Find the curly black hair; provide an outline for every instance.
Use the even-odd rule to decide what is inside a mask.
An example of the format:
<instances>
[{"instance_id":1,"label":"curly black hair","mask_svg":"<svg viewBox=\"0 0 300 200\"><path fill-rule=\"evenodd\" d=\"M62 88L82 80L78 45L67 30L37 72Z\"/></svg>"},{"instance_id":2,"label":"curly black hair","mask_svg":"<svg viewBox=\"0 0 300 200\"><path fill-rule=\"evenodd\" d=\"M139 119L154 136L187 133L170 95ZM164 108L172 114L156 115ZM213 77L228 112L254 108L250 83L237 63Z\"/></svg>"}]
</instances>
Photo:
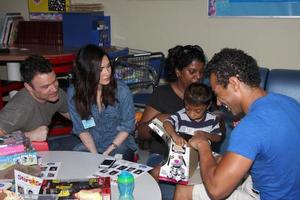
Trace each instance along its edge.
<instances>
[{"instance_id":1,"label":"curly black hair","mask_svg":"<svg viewBox=\"0 0 300 200\"><path fill-rule=\"evenodd\" d=\"M202 83L200 83L196 82L189 85L186 89L184 95L184 102L190 105L196 106L203 105L210 105L212 98L212 92L209 87Z\"/></svg>"},{"instance_id":2,"label":"curly black hair","mask_svg":"<svg viewBox=\"0 0 300 200\"><path fill-rule=\"evenodd\" d=\"M35 55L31 55L28 57L21 63L20 72L24 82L31 84L31 82L37 74L47 74L51 72L52 72L52 66L50 62L45 58L39 55L33 54Z\"/></svg>"},{"instance_id":3,"label":"curly black hair","mask_svg":"<svg viewBox=\"0 0 300 200\"><path fill-rule=\"evenodd\" d=\"M206 57L201 47L197 45L186 45L184 46L178 45L168 50L168 55L166 61L166 69L165 69L167 77L166 77L169 82L173 82L177 80L177 77L175 71L177 69L181 71L182 69L186 67L194 61L196 60L204 64L205 66L206 62Z\"/></svg>"},{"instance_id":4,"label":"curly black hair","mask_svg":"<svg viewBox=\"0 0 300 200\"><path fill-rule=\"evenodd\" d=\"M233 76L237 77L239 80L252 87L258 87L260 83L260 79L259 68L255 59L244 52L244 51L237 49L224 48L218 53L216 53L207 65L206 70L206 75L215 74L217 78L217 82L226 88L229 82L229 78Z\"/></svg>"}]
</instances>

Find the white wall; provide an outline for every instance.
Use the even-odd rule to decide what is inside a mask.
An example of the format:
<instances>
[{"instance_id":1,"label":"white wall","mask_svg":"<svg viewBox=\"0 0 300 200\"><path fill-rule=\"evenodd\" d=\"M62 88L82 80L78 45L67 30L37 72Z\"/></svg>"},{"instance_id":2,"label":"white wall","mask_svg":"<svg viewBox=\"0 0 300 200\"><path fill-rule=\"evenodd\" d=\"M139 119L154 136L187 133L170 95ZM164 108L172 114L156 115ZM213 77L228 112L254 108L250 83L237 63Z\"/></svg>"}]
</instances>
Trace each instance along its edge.
<instances>
[{"instance_id":1,"label":"white wall","mask_svg":"<svg viewBox=\"0 0 300 200\"><path fill-rule=\"evenodd\" d=\"M300 68L300 27L300 19L243 18L208 18L207 13L207 0L89 0L103 3L105 8L105 14L111 16L112 22L112 44L119 46L126 46L133 48L155 51L162 51L166 53L168 48L172 47L177 44L197 44L202 46L209 58L223 47L228 47L241 48L257 59L259 65L271 68ZM0 11L19 11L23 13L26 18L28 15L27 0L0 0Z\"/></svg>"}]
</instances>

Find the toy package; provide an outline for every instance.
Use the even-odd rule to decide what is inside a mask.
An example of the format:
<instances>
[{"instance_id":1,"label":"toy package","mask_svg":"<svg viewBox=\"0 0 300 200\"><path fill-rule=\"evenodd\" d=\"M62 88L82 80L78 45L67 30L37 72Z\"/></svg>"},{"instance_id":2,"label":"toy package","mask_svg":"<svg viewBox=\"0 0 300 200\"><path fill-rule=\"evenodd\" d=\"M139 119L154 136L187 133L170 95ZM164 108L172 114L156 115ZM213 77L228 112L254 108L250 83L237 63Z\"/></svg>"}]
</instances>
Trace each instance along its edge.
<instances>
[{"instance_id":1,"label":"toy package","mask_svg":"<svg viewBox=\"0 0 300 200\"><path fill-rule=\"evenodd\" d=\"M162 166L160 171L159 178L160 180L175 183L184 184L182 185L187 185L189 181L189 179L193 174L198 164L198 153L192 148L185 145L184 146L180 146L176 145L172 140L170 148L168 159L166 163Z\"/></svg>"},{"instance_id":2,"label":"toy package","mask_svg":"<svg viewBox=\"0 0 300 200\"><path fill-rule=\"evenodd\" d=\"M169 148L169 153L167 161L161 168L159 176L159 180L186 185L188 184L190 178L193 174L198 165L198 152L194 149L186 145L182 146L175 145L175 143L164 130L162 122L156 118L150 122L149 127L153 130L168 144Z\"/></svg>"}]
</instances>

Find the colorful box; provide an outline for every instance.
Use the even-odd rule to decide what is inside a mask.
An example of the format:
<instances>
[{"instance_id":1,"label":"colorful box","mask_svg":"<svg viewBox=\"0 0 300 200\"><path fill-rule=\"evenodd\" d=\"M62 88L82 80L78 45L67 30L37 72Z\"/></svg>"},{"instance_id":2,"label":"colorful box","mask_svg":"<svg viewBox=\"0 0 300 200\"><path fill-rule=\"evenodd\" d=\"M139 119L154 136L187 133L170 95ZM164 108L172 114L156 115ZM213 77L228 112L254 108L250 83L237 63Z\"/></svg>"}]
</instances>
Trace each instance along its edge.
<instances>
[{"instance_id":1,"label":"colorful box","mask_svg":"<svg viewBox=\"0 0 300 200\"><path fill-rule=\"evenodd\" d=\"M159 175L159 180L186 185L187 185L190 178L192 176L198 165L198 152L194 149L185 145L183 146L184 147L176 145L172 140L170 147L168 159L166 163L161 167Z\"/></svg>"},{"instance_id":2,"label":"colorful box","mask_svg":"<svg viewBox=\"0 0 300 200\"><path fill-rule=\"evenodd\" d=\"M149 123L149 127L154 131L168 144L169 148L169 153L168 158L166 163L161 167L159 175L159 180L186 185L188 184L189 180L192 176L196 169L199 161L198 152L194 149L185 145L181 147L181 146L176 145L166 132L161 121L156 118Z\"/></svg>"},{"instance_id":3,"label":"colorful box","mask_svg":"<svg viewBox=\"0 0 300 200\"><path fill-rule=\"evenodd\" d=\"M29 165L36 165L38 162L37 158L37 154L36 151L32 150L23 153L11 155L5 156L1 156L0 159L0 170L6 169L7 168L11 166L16 164Z\"/></svg>"}]
</instances>

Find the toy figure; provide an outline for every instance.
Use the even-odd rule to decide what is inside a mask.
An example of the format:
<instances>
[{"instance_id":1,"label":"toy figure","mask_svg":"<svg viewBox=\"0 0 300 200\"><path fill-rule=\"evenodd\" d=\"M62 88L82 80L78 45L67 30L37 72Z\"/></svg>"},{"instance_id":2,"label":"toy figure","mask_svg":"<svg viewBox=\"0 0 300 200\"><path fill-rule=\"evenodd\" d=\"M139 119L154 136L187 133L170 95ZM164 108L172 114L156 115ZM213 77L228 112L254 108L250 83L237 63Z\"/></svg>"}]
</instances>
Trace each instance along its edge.
<instances>
[{"instance_id":1,"label":"toy figure","mask_svg":"<svg viewBox=\"0 0 300 200\"><path fill-rule=\"evenodd\" d=\"M169 163L171 159L171 166L169 174L168 175L167 174L168 178L175 179L177 182L185 179L186 178L185 174L185 170L184 167L186 167L186 164L182 155L178 155L177 153L177 158L173 155L169 157L168 162Z\"/></svg>"}]
</instances>

